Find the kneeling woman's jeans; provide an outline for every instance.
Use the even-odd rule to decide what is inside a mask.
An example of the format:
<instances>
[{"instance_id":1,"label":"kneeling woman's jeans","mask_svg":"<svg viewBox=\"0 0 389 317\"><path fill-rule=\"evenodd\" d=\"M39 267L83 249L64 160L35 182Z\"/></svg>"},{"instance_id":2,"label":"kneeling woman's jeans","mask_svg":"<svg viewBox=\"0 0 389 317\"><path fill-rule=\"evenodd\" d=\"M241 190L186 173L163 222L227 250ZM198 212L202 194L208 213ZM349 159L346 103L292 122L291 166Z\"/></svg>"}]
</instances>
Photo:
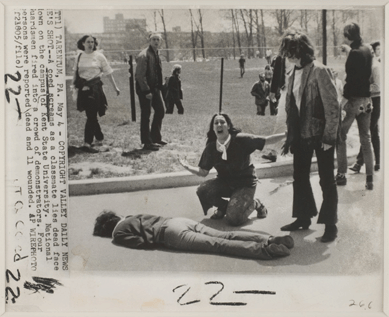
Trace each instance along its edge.
<instances>
[{"instance_id":1,"label":"kneeling woman's jeans","mask_svg":"<svg viewBox=\"0 0 389 317\"><path fill-rule=\"evenodd\" d=\"M265 248L268 243L269 236L267 236L256 233L240 231L227 232L219 231L187 218L175 218L167 220L164 235L164 245L168 248L185 251L202 252L234 256L265 260L269 260L273 258L266 252Z\"/></svg>"},{"instance_id":2,"label":"kneeling woman's jeans","mask_svg":"<svg viewBox=\"0 0 389 317\"><path fill-rule=\"evenodd\" d=\"M203 182L197 189L197 193L205 215L207 214L208 209L214 206L226 214L226 219L229 225L235 226L239 226L247 222L248 218L255 209L254 194L255 196L256 187L250 187L234 188L230 186L224 181L218 178L214 178ZM230 198L229 201L223 198Z\"/></svg>"}]
</instances>

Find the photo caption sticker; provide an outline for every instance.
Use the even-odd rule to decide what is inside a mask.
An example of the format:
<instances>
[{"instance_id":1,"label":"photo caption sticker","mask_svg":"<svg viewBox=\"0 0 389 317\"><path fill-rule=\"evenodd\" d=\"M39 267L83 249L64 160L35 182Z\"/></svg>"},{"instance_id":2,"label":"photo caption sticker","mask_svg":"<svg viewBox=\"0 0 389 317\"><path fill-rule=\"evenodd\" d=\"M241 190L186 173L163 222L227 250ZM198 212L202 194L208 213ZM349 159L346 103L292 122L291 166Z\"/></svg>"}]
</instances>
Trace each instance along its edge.
<instances>
[{"instance_id":1,"label":"photo caption sticker","mask_svg":"<svg viewBox=\"0 0 389 317\"><path fill-rule=\"evenodd\" d=\"M67 155L66 138L66 100L64 62L65 49L64 40L64 28L61 10L48 9L7 7L6 17L6 55L5 72L6 132L6 145L8 150L6 156L6 198L6 241L7 245L6 256L6 310L27 310L19 307L39 306L45 295L57 292L63 285L60 281L68 276L68 192L66 159Z\"/></svg>"}]
</instances>

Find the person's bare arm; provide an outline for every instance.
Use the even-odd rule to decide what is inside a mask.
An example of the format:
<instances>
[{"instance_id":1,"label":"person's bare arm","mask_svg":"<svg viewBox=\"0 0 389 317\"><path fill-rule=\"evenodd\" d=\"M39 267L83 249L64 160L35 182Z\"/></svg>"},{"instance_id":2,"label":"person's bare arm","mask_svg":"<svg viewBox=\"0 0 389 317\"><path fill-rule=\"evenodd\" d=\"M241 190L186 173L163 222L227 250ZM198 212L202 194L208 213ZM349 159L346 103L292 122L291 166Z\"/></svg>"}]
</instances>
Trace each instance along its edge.
<instances>
[{"instance_id":1,"label":"person's bare arm","mask_svg":"<svg viewBox=\"0 0 389 317\"><path fill-rule=\"evenodd\" d=\"M207 170L201 169L203 168L193 166L188 163L186 159L183 159L179 157L178 159L181 165L187 170L193 174L202 177L206 177L209 173L209 171Z\"/></svg>"}]
</instances>

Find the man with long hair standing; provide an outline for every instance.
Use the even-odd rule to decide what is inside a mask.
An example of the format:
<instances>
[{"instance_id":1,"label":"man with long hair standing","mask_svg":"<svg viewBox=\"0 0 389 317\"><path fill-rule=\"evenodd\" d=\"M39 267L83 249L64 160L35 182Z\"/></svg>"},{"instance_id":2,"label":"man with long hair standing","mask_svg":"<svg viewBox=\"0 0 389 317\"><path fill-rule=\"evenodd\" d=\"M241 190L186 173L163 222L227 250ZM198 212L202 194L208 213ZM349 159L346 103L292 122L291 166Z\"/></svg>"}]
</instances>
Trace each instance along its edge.
<instances>
[{"instance_id":1,"label":"man with long hair standing","mask_svg":"<svg viewBox=\"0 0 389 317\"><path fill-rule=\"evenodd\" d=\"M318 213L310 181L310 167L314 151L317 159L320 181L323 194L323 199L317 223L325 224L325 232L321 238L321 242L329 242L336 239L338 230L336 225L337 219L338 194L334 178L334 150L337 138L340 119L340 109L337 97L337 92L330 69L315 60L313 44L305 34L297 32L291 32L284 35L288 40L283 40L281 45L280 52L282 56L287 58L295 66L289 82L286 100L287 124L287 139L284 146L283 155L290 151L293 155L294 178L293 189L293 217L298 218L293 223L283 226L280 230L287 231L294 231L300 229L308 229L311 223L311 218L317 215Z\"/></svg>"}]
</instances>

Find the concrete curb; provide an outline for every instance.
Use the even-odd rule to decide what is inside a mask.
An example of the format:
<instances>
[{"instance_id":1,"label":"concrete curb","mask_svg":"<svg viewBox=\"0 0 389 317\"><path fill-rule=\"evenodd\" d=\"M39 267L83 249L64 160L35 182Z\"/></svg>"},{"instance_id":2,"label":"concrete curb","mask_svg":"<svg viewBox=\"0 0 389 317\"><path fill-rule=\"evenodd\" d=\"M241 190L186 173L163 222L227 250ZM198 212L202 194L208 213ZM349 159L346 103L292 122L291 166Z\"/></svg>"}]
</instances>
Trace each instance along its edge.
<instances>
[{"instance_id":1,"label":"concrete curb","mask_svg":"<svg viewBox=\"0 0 389 317\"><path fill-rule=\"evenodd\" d=\"M208 176L204 178L196 176L187 171L171 173L148 175L102 179L93 179L69 181L69 196L75 196L94 195L112 193L118 193L167 188L194 186L198 185L205 180L215 177L216 172L212 169ZM292 176L293 174L293 165L291 160L289 161L256 165L256 172L259 179ZM311 173L318 170L316 158L312 158ZM357 155L348 156L348 162L355 161ZM337 166L336 158L335 160L335 166Z\"/></svg>"}]
</instances>

